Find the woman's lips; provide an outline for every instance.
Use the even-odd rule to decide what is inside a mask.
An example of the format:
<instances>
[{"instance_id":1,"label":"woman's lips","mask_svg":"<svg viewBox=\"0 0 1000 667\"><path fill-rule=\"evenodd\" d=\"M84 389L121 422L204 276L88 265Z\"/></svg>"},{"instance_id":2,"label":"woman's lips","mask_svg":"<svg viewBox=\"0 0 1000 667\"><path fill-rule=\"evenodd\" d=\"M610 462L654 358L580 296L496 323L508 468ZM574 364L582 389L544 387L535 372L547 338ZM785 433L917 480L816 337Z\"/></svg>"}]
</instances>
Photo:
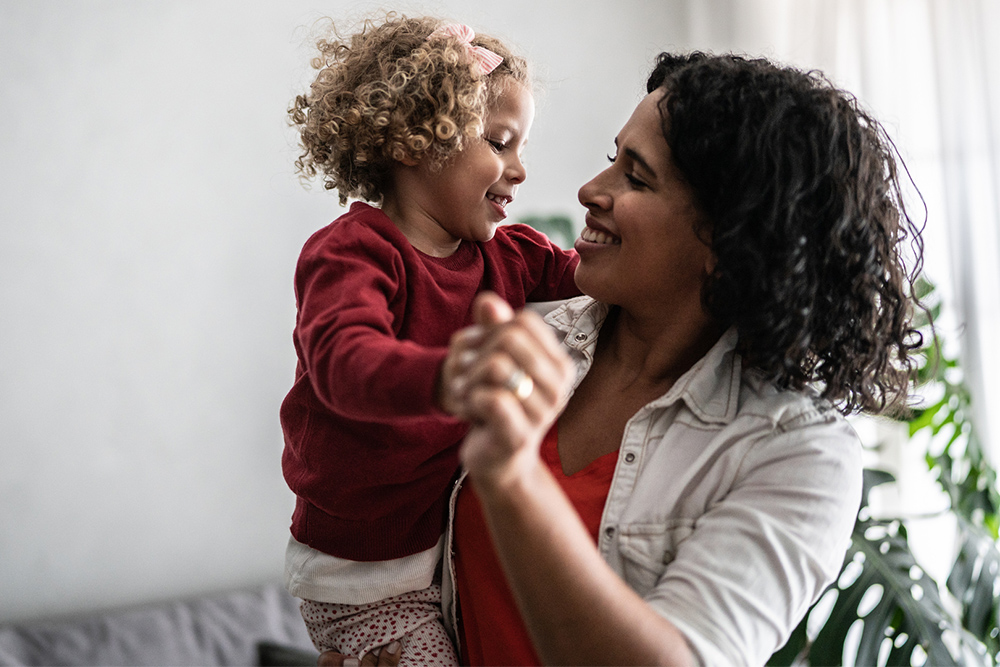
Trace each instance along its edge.
<instances>
[{"instance_id":1,"label":"woman's lips","mask_svg":"<svg viewBox=\"0 0 1000 667\"><path fill-rule=\"evenodd\" d=\"M618 245L622 242L619 238L607 232L587 226L581 231L580 238L584 241L591 243L602 245Z\"/></svg>"}]
</instances>

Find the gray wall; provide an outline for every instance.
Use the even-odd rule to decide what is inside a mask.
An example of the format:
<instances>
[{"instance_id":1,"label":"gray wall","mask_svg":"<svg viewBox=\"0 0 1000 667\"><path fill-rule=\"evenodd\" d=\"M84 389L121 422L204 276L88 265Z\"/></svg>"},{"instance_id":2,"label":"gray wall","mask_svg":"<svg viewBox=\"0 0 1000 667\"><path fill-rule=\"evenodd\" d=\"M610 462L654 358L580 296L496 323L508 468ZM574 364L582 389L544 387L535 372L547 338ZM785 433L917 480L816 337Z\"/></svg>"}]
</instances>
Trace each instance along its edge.
<instances>
[{"instance_id":1,"label":"gray wall","mask_svg":"<svg viewBox=\"0 0 1000 667\"><path fill-rule=\"evenodd\" d=\"M292 501L280 475L281 434L276 411L293 375L291 274L304 238L341 212L333 194L302 188L294 175L295 137L285 124L284 109L310 75L308 27L317 16L355 14L379 6L367 2L100 1L0 1L0 621L148 601L279 579ZM655 52L679 44L688 18L677 1L515 0L482 4L453 0L394 8L452 17L512 40L535 62L544 88L528 153L530 175L512 215L564 213L581 222L577 187L603 166L614 136L641 95L643 78Z\"/></svg>"}]
</instances>

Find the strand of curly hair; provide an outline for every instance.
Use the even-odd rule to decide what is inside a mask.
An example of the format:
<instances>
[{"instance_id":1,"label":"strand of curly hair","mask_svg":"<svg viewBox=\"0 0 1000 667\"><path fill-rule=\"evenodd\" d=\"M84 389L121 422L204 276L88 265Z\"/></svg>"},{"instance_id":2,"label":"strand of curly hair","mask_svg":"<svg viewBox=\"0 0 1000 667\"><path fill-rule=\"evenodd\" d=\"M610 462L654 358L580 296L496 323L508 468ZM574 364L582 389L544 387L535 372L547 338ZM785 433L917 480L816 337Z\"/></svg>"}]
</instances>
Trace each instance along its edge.
<instances>
[{"instance_id":1,"label":"strand of curly hair","mask_svg":"<svg viewBox=\"0 0 1000 667\"><path fill-rule=\"evenodd\" d=\"M922 246L920 231L904 209L894 147L880 124L862 109L855 98L838 90L819 74L777 67L766 60L695 53L684 57L662 53L646 86L650 92L664 86L667 93L661 105L665 134L676 164L695 191L712 228L699 231L709 240L718 262L703 295L706 308L719 322L739 328L739 348L745 359L782 387L816 386L845 413L898 411L904 406L915 364L912 353L921 346L921 336L911 324L912 308L918 305L912 285L921 266ZM917 261L911 273L906 272L901 254L908 238Z\"/></svg>"}]
</instances>

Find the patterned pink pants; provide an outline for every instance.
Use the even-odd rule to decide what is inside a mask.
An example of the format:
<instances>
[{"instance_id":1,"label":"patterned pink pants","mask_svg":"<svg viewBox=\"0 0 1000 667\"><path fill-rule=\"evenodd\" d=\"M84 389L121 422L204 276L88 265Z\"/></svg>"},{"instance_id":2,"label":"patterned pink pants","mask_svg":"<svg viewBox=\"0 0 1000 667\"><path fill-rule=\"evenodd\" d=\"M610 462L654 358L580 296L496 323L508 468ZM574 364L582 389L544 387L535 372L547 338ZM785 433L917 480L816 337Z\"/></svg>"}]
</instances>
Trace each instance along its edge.
<instances>
[{"instance_id":1,"label":"patterned pink pants","mask_svg":"<svg viewBox=\"0 0 1000 667\"><path fill-rule=\"evenodd\" d=\"M350 656L360 657L371 650L399 640L403 649L399 667L433 666L438 667L456 667L458 662L453 645L441 622L441 587L435 584L426 589L388 598L374 603L359 605L337 604L303 600L301 604L301 612L313 643L319 651L331 649Z\"/></svg>"}]
</instances>

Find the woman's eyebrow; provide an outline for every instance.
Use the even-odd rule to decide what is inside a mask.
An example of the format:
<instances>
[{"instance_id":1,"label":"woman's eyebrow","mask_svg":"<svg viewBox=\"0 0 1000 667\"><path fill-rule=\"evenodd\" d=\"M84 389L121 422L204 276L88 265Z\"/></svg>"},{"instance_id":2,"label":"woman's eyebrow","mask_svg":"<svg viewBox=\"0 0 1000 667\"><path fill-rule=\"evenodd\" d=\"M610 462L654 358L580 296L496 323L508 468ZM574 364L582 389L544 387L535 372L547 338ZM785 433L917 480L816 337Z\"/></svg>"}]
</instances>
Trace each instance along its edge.
<instances>
[{"instance_id":1,"label":"woman's eyebrow","mask_svg":"<svg viewBox=\"0 0 1000 667\"><path fill-rule=\"evenodd\" d=\"M626 148L624 151L625 155L631 159L635 163L636 163L652 176L656 175L655 171L643 157L634 149L630 148Z\"/></svg>"}]
</instances>

